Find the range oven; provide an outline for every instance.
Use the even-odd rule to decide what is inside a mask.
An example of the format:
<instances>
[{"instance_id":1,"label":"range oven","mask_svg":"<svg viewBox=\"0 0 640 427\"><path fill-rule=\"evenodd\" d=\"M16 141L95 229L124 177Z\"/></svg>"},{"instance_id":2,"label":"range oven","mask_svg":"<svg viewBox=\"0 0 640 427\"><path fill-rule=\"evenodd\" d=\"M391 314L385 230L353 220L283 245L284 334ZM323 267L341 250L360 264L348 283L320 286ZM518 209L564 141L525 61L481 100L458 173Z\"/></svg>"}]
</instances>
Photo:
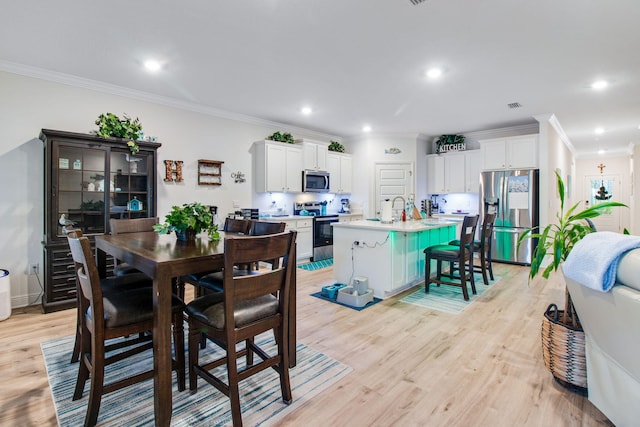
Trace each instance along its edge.
<instances>
[{"instance_id":1,"label":"range oven","mask_svg":"<svg viewBox=\"0 0 640 427\"><path fill-rule=\"evenodd\" d=\"M326 202L308 202L304 203L296 203L294 207L294 215L313 215L313 252L312 261L318 261L331 258L333 257L333 229L331 224L339 221L339 217L337 214L331 215L321 215L322 211L326 211Z\"/></svg>"},{"instance_id":2,"label":"range oven","mask_svg":"<svg viewBox=\"0 0 640 427\"><path fill-rule=\"evenodd\" d=\"M333 230L332 223L340 222L338 215L328 215L326 216L315 216L313 219L313 261L317 261L327 259L333 257Z\"/></svg>"}]
</instances>

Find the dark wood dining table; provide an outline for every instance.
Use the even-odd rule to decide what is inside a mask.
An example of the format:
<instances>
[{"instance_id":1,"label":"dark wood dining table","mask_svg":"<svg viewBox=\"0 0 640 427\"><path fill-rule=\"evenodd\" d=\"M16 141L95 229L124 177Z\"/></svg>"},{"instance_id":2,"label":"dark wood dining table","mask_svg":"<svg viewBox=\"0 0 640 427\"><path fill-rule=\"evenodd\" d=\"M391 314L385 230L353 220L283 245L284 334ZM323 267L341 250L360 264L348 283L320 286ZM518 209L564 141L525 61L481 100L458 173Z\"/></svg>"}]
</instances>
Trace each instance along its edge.
<instances>
[{"instance_id":1,"label":"dark wood dining table","mask_svg":"<svg viewBox=\"0 0 640 427\"><path fill-rule=\"evenodd\" d=\"M105 277L107 269L106 255L108 254L143 272L153 279L153 298L154 316L153 339L154 371L154 405L156 426L169 426L172 414L171 325L171 306L172 284L174 278L193 273L199 273L224 268L224 237L243 237L236 234L220 232L221 241L209 241L206 235L200 236L193 242L186 243L177 241L175 234L159 235L155 232L140 232L114 235L95 236L97 264L101 277ZM296 365L296 271L292 268L291 277L291 292L289 328L289 336L290 368Z\"/></svg>"}]
</instances>

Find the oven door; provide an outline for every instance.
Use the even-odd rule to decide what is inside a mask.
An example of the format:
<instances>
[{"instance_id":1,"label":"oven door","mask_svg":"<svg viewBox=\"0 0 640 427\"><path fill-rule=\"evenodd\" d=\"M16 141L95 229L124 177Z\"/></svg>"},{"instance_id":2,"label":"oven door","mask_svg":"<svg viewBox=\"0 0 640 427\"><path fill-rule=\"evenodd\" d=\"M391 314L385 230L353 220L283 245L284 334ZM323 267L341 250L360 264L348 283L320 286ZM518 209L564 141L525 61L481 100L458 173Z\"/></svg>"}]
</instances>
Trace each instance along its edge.
<instances>
[{"instance_id":1,"label":"oven door","mask_svg":"<svg viewBox=\"0 0 640 427\"><path fill-rule=\"evenodd\" d=\"M339 217L337 216L330 216L314 217L313 227L314 231L314 235L313 244L314 248L316 247L329 246L333 245L333 230L331 224L339 221Z\"/></svg>"}]
</instances>

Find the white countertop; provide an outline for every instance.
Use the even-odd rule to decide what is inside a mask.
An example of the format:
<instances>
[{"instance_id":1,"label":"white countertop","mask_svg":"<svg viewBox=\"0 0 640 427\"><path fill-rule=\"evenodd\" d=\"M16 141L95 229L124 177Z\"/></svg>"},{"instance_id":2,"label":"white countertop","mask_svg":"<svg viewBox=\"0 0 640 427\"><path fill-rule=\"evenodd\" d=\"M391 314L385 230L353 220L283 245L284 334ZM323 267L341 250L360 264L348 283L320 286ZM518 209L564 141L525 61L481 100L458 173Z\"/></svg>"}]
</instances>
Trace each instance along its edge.
<instances>
[{"instance_id":1,"label":"white countertop","mask_svg":"<svg viewBox=\"0 0 640 427\"><path fill-rule=\"evenodd\" d=\"M338 228L368 229L370 230L396 231L405 232L415 232L455 225L455 222L449 220L433 218L429 219L415 220L411 220L404 222L395 222L388 224L380 222L382 221L359 220L346 223L333 223L331 227Z\"/></svg>"},{"instance_id":2,"label":"white countertop","mask_svg":"<svg viewBox=\"0 0 640 427\"><path fill-rule=\"evenodd\" d=\"M276 216L260 217L259 220L262 221L272 222L277 221L295 220L300 219L311 219L315 216L311 215L289 215L285 216ZM329 213L326 215L338 215L339 217L348 216L362 216L362 213Z\"/></svg>"}]
</instances>

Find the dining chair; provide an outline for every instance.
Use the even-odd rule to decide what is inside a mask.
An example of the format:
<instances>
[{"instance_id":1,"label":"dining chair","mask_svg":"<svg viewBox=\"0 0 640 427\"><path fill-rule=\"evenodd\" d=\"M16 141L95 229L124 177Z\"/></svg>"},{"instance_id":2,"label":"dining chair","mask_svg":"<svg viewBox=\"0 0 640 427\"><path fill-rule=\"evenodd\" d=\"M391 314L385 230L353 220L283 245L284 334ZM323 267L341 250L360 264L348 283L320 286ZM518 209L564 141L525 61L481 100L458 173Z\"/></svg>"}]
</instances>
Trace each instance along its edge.
<instances>
[{"instance_id":1,"label":"dining chair","mask_svg":"<svg viewBox=\"0 0 640 427\"><path fill-rule=\"evenodd\" d=\"M127 233L153 231L153 225L158 224L159 221L157 217L151 218L118 219L114 218L110 218L109 222L111 235ZM114 259L114 275L121 276L136 273L141 273L140 271L119 260Z\"/></svg>"},{"instance_id":2,"label":"dining chair","mask_svg":"<svg viewBox=\"0 0 640 427\"><path fill-rule=\"evenodd\" d=\"M479 238L479 240L474 240L473 245L474 249L474 253L478 253L480 257L479 264L474 263L473 268L475 272L480 272L483 277L483 282L487 287L489 284L489 278L494 281L494 276L492 266L492 247L493 233L496 215L495 213L486 213L484 217ZM458 269L457 263L452 263L450 270L453 272ZM451 245L459 245L461 240L454 240L448 243Z\"/></svg>"},{"instance_id":3,"label":"dining chair","mask_svg":"<svg viewBox=\"0 0 640 427\"><path fill-rule=\"evenodd\" d=\"M115 292L121 292L135 288L145 287L152 288L152 280L141 273L139 274L132 274L124 276L113 276L101 279L100 282L103 294L107 294ZM78 280L76 275L76 334L74 343L74 347L72 351L71 363L79 362L80 356L81 337L84 321L84 317L82 313L86 312L87 308L83 304L84 300L80 296L82 295ZM81 229L69 229L65 231L66 237L78 238L83 236Z\"/></svg>"},{"instance_id":4,"label":"dining chair","mask_svg":"<svg viewBox=\"0 0 640 427\"><path fill-rule=\"evenodd\" d=\"M466 283L469 279L473 294L476 294L475 283L473 269L473 252L474 254L473 242L476 228L478 221L478 215L474 216L465 216L463 222L460 232L460 245L441 244L428 247L424 250L425 256L425 292L429 294L430 283L435 283L439 286L440 284L461 287L462 289L464 300L469 300L468 292ZM443 260L452 263L458 263L459 267L459 273L457 277L450 275L446 275L449 280L443 280L442 265ZM431 278L431 260L435 260L437 267L435 278ZM459 283L452 281L459 278Z\"/></svg>"},{"instance_id":5,"label":"dining chair","mask_svg":"<svg viewBox=\"0 0 640 427\"><path fill-rule=\"evenodd\" d=\"M242 426L239 384L242 380L271 367L279 374L282 397L286 405L292 402L292 396L289 375L289 318L291 282L295 267L295 247L296 231L272 235L244 237L225 237L223 280L224 291L197 298L186 306L185 310L188 315L189 387L192 393L197 392L197 381L199 376L230 398L233 426ZM224 350L224 356L201 365L199 358L200 338L202 333L210 340ZM279 258L278 268L253 271L239 276L234 267ZM269 330L273 332L278 351L267 351L255 343L256 336ZM226 364L226 383L224 376L210 369ZM243 348L238 350L236 344L244 342ZM261 360L254 364L254 354ZM245 359L244 367L240 360L244 355Z\"/></svg>"},{"instance_id":6,"label":"dining chair","mask_svg":"<svg viewBox=\"0 0 640 427\"><path fill-rule=\"evenodd\" d=\"M207 277L210 275L221 271L218 270L201 273L184 275L178 278L178 288L184 297L184 284L186 283L195 286L195 296L198 297L202 296L208 291L217 292L221 291L221 287L219 287ZM244 235L249 235L252 225L252 220L240 219L226 218L222 231L229 233L234 233Z\"/></svg>"},{"instance_id":7,"label":"dining chair","mask_svg":"<svg viewBox=\"0 0 640 427\"><path fill-rule=\"evenodd\" d=\"M75 237L67 236L75 266L79 290L78 296L80 313L83 319L80 347L80 360L73 400L82 398L86 381L90 379L90 386L87 410L85 418L85 426L92 426L96 424L103 395L141 381L152 378L154 374L153 370L138 373L105 384L105 367L119 361L152 348L152 342L145 336L108 344L107 341L136 334L142 334L153 329L153 292L151 287L143 287L108 293L104 292L88 237ZM172 317L174 349L173 369L177 371L178 390L185 390L185 372L183 314L184 305L180 299L172 297Z\"/></svg>"}]
</instances>

